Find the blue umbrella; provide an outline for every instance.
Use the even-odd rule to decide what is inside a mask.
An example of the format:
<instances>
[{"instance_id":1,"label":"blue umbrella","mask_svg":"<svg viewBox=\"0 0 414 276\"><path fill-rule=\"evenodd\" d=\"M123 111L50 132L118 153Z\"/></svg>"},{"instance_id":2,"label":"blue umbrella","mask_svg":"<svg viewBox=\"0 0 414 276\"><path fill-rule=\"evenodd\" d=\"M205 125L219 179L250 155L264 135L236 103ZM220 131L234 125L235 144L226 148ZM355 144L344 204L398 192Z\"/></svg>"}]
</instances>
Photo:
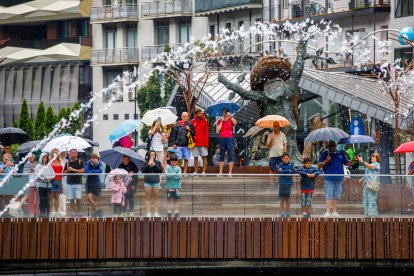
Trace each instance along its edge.
<instances>
[{"instance_id":1,"label":"blue umbrella","mask_svg":"<svg viewBox=\"0 0 414 276\"><path fill-rule=\"evenodd\" d=\"M352 135L348 138L342 138L339 142L339 144L348 144L369 143L375 143L375 139L370 136L366 135Z\"/></svg>"},{"instance_id":2,"label":"blue umbrella","mask_svg":"<svg viewBox=\"0 0 414 276\"><path fill-rule=\"evenodd\" d=\"M224 108L228 108L230 113L234 114L235 113L241 108L235 103L231 101L223 100L210 105L206 110L205 113L209 115L210 116L219 117L217 116L222 116L222 109Z\"/></svg>"},{"instance_id":3,"label":"blue umbrella","mask_svg":"<svg viewBox=\"0 0 414 276\"><path fill-rule=\"evenodd\" d=\"M326 128L321 128L313 131L306 137L304 141L305 143L310 142L316 142L333 140L336 141L343 138L347 138L351 136L344 131L338 128L328 127L324 127Z\"/></svg>"},{"instance_id":4,"label":"blue umbrella","mask_svg":"<svg viewBox=\"0 0 414 276\"><path fill-rule=\"evenodd\" d=\"M121 147L114 147L114 148L100 152L100 158L102 162L103 162L112 168L118 168L118 167L122 162L123 156L125 155L129 157L131 161L135 163L139 170L141 169L145 162L145 159L138 153L130 149Z\"/></svg>"},{"instance_id":5,"label":"blue umbrella","mask_svg":"<svg viewBox=\"0 0 414 276\"><path fill-rule=\"evenodd\" d=\"M110 141L115 141L121 138L126 136L136 129L138 126L140 122L141 121L135 120L126 120L120 124L110 133L109 138Z\"/></svg>"}]
</instances>

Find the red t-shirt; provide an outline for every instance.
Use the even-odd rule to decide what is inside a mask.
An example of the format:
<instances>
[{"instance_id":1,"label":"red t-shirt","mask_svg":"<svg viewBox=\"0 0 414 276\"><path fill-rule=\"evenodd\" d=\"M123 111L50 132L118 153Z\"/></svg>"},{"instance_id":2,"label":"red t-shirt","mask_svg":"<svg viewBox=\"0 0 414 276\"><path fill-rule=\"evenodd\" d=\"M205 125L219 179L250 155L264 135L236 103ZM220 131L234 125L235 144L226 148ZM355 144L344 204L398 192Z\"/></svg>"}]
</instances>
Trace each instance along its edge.
<instances>
[{"instance_id":1,"label":"red t-shirt","mask_svg":"<svg viewBox=\"0 0 414 276\"><path fill-rule=\"evenodd\" d=\"M229 120L223 121L222 127L219 134L220 138L233 138L233 126L231 120L232 119L227 119ZM220 120L217 122L218 126L221 122L221 120Z\"/></svg>"},{"instance_id":2,"label":"red t-shirt","mask_svg":"<svg viewBox=\"0 0 414 276\"><path fill-rule=\"evenodd\" d=\"M61 181L63 176L62 177L63 167L62 165L55 165L52 163L51 165L55 173L55 177L54 180Z\"/></svg>"}]
</instances>

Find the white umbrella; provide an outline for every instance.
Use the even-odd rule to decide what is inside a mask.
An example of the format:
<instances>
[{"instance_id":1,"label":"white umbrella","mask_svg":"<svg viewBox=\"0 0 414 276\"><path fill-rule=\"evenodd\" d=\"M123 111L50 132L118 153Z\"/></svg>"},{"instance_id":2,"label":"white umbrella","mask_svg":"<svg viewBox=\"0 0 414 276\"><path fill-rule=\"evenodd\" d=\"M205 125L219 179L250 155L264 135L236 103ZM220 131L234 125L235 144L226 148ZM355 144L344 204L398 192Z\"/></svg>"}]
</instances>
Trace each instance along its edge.
<instances>
[{"instance_id":1,"label":"white umbrella","mask_svg":"<svg viewBox=\"0 0 414 276\"><path fill-rule=\"evenodd\" d=\"M106 176L105 183L106 189L111 189L112 184L114 180L113 181L114 176L118 175L121 176L121 179L127 187L132 180L131 176L129 176L129 174L125 169L117 168L112 170Z\"/></svg>"},{"instance_id":2,"label":"white umbrella","mask_svg":"<svg viewBox=\"0 0 414 276\"><path fill-rule=\"evenodd\" d=\"M154 123L153 122L159 119L161 120L161 124L164 126L176 123L177 118L178 118L171 110L163 108L156 108L158 109L151 110L146 112L140 121L146 125L150 126Z\"/></svg>"},{"instance_id":3,"label":"white umbrella","mask_svg":"<svg viewBox=\"0 0 414 276\"><path fill-rule=\"evenodd\" d=\"M44 146L43 151L48 152L55 148L59 149L59 151L68 151L72 149L77 149L78 151L82 151L87 148L91 147L91 145L84 139L80 137L74 136L69 136L63 135L65 136L60 136L55 138L51 140Z\"/></svg>"}]
</instances>

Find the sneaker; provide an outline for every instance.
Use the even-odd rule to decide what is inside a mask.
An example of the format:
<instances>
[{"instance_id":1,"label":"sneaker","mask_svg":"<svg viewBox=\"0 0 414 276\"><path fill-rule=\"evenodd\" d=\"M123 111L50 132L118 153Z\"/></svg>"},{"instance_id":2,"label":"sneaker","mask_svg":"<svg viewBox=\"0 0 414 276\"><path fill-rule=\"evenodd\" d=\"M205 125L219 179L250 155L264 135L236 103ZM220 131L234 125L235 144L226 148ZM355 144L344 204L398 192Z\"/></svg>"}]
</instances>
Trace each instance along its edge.
<instances>
[{"instance_id":1,"label":"sneaker","mask_svg":"<svg viewBox=\"0 0 414 276\"><path fill-rule=\"evenodd\" d=\"M170 212L168 212L167 215L168 218L171 218L172 217L172 213Z\"/></svg>"},{"instance_id":2,"label":"sneaker","mask_svg":"<svg viewBox=\"0 0 414 276\"><path fill-rule=\"evenodd\" d=\"M198 175L197 171L196 173L195 171L192 176L195 177L199 176Z\"/></svg>"},{"instance_id":3,"label":"sneaker","mask_svg":"<svg viewBox=\"0 0 414 276\"><path fill-rule=\"evenodd\" d=\"M180 218L180 216L179 212L176 212L175 214L175 218L178 218L176 219Z\"/></svg>"},{"instance_id":4,"label":"sneaker","mask_svg":"<svg viewBox=\"0 0 414 276\"><path fill-rule=\"evenodd\" d=\"M154 217L160 217L159 213L157 212L155 212L154 215Z\"/></svg>"},{"instance_id":5,"label":"sneaker","mask_svg":"<svg viewBox=\"0 0 414 276\"><path fill-rule=\"evenodd\" d=\"M331 213L330 212L326 212L323 216L323 218L327 218L331 217Z\"/></svg>"},{"instance_id":6,"label":"sneaker","mask_svg":"<svg viewBox=\"0 0 414 276\"><path fill-rule=\"evenodd\" d=\"M151 213L149 211L147 214L146 212L146 217L152 217Z\"/></svg>"},{"instance_id":7,"label":"sneaker","mask_svg":"<svg viewBox=\"0 0 414 276\"><path fill-rule=\"evenodd\" d=\"M206 176L206 173L204 172L203 171L201 175L204 177Z\"/></svg>"},{"instance_id":8,"label":"sneaker","mask_svg":"<svg viewBox=\"0 0 414 276\"><path fill-rule=\"evenodd\" d=\"M333 212L332 215L334 218L340 218L341 217L337 212Z\"/></svg>"}]
</instances>

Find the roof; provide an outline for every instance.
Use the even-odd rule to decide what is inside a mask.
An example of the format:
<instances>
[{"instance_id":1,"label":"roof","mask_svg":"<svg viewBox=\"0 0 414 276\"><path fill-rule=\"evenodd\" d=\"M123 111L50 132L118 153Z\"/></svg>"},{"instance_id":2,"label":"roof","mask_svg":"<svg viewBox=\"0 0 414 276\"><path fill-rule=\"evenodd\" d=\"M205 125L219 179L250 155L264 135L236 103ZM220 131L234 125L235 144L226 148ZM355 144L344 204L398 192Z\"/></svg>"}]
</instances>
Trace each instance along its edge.
<instances>
[{"instance_id":1,"label":"roof","mask_svg":"<svg viewBox=\"0 0 414 276\"><path fill-rule=\"evenodd\" d=\"M90 13L91 0L36 0L8 7L0 6L0 24L8 24L30 22L42 20L46 20L65 19L81 17L89 17Z\"/></svg>"},{"instance_id":2,"label":"roof","mask_svg":"<svg viewBox=\"0 0 414 276\"><path fill-rule=\"evenodd\" d=\"M72 43L62 43L43 50L27 48L11 47L5 47L0 49L0 57L6 57L6 59L0 63L1 65L15 63L47 62L53 61L72 60L89 60L91 53L91 47L81 45Z\"/></svg>"},{"instance_id":3,"label":"roof","mask_svg":"<svg viewBox=\"0 0 414 276\"><path fill-rule=\"evenodd\" d=\"M328 72L309 69L305 69L299 84L300 88L333 101L386 123L394 126L394 108L391 96L383 91L382 85L376 80L357 76L346 73ZM208 84L203 91L206 101L200 105L205 108L210 104L220 100L228 100L231 92L222 84L217 81L218 73L212 73L208 81ZM414 97L409 97L409 95L401 95L399 123L400 129L407 129L414 123ZM240 72L222 72L231 82L237 82L237 77L243 74ZM250 89L249 78L249 74L246 74L241 85L246 89ZM243 101L238 95L232 100L242 106L248 105L249 101ZM243 108L240 110L247 114L242 117L252 117L252 110ZM193 80L193 84L203 73L195 73Z\"/></svg>"}]
</instances>

